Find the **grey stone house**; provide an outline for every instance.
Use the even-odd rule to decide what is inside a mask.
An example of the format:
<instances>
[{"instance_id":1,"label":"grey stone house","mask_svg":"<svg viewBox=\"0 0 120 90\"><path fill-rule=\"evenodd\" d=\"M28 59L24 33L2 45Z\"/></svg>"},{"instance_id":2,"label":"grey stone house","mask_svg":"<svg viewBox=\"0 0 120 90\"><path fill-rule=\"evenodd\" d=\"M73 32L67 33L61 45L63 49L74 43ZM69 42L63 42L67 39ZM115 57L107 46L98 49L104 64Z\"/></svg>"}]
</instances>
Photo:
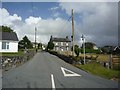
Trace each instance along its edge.
<instances>
[{"instance_id":1,"label":"grey stone house","mask_svg":"<svg viewBox=\"0 0 120 90\"><path fill-rule=\"evenodd\" d=\"M50 39L54 44L54 50L57 51L70 51L71 49L70 45L71 41L69 39L67 35L66 38L60 38L52 37L52 35Z\"/></svg>"}]
</instances>

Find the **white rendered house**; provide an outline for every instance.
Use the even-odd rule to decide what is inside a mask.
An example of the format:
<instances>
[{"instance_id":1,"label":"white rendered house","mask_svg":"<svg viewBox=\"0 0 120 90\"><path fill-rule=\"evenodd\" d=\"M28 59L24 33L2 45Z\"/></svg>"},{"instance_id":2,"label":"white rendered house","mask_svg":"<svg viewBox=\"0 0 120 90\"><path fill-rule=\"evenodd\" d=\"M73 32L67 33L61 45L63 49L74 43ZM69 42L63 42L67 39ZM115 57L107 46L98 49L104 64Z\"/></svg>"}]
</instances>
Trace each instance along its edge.
<instances>
[{"instance_id":1,"label":"white rendered house","mask_svg":"<svg viewBox=\"0 0 120 90\"><path fill-rule=\"evenodd\" d=\"M0 32L0 52L18 52L18 38L16 33L14 32Z\"/></svg>"}]
</instances>

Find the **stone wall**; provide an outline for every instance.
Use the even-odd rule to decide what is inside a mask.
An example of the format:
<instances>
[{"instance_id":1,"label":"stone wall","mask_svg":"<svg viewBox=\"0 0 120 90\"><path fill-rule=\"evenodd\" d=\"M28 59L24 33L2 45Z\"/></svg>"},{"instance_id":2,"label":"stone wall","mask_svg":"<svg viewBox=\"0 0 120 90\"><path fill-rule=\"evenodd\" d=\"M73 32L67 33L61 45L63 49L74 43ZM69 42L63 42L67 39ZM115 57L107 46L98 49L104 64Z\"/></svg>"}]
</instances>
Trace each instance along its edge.
<instances>
[{"instance_id":1,"label":"stone wall","mask_svg":"<svg viewBox=\"0 0 120 90\"><path fill-rule=\"evenodd\" d=\"M35 56L35 51L30 51L26 52L23 56L2 56L0 59L0 70L1 68L4 72L4 70L8 70L12 68L14 68L23 64L32 58L33 58L34 54Z\"/></svg>"}]
</instances>

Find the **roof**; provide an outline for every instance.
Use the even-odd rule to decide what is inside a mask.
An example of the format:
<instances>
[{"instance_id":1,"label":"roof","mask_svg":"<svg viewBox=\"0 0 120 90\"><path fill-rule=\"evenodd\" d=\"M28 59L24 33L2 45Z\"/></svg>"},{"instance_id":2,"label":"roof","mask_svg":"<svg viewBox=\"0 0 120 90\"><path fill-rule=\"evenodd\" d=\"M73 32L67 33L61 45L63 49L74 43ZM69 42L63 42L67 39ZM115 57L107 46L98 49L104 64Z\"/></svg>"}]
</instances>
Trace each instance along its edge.
<instances>
[{"instance_id":1,"label":"roof","mask_svg":"<svg viewBox=\"0 0 120 90\"><path fill-rule=\"evenodd\" d=\"M116 46L114 49L114 52L117 48L118 49L120 50L120 46Z\"/></svg>"},{"instance_id":2,"label":"roof","mask_svg":"<svg viewBox=\"0 0 120 90\"><path fill-rule=\"evenodd\" d=\"M0 37L0 40L7 40L14 41L18 41L18 38L16 33L14 32L0 32L0 35L3 37Z\"/></svg>"},{"instance_id":3,"label":"roof","mask_svg":"<svg viewBox=\"0 0 120 90\"><path fill-rule=\"evenodd\" d=\"M53 36L51 40L57 42L72 42L67 38L53 38Z\"/></svg>"},{"instance_id":4,"label":"roof","mask_svg":"<svg viewBox=\"0 0 120 90\"><path fill-rule=\"evenodd\" d=\"M35 42L30 42L33 44L35 44ZM36 44L39 44L37 41Z\"/></svg>"}]
</instances>

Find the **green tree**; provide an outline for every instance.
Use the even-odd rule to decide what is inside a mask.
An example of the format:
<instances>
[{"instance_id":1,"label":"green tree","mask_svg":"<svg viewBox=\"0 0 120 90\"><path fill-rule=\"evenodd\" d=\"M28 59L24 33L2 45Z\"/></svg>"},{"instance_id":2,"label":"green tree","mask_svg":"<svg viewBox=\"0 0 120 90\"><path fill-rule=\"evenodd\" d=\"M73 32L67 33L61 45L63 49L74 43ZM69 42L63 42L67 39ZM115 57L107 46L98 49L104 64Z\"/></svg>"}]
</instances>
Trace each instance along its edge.
<instances>
[{"instance_id":1,"label":"green tree","mask_svg":"<svg viewBox=\"0 0 120 90\"><path fill-rule=\"evenodd\" d=\"M13 32L13 31L10 27L4 26L0 26L0 31L3 32Z\"/></svg>"},{"instance_id":2,"label":"green tree","mask_svg":"<svg viewBox=\"0 0 120 90\"><path fill-rule=\"evenodd\" d=\"M110 46L107 45L107 46L102 47L101 49L103 53L105 53L109 54L113 51L111 49L114 47Z\"/></svg>"},{"instance_id":3,"label":"green tree","mask_svg":"<svg viewBox=\"0 0 120 90\"><path fill-rule=\"evenodd\" d=\"M27 48L28 49L33 48L33 46L31 42L26 35L24 38L23 36L23 38L20 42L19 40L19 44L18 42L19 49L23 49Z\"/></svg>"},{"instance_id":4,"label":"green tree","mask_svg":"<svg viewBox=\"0 0 120 90\"><path fill-rule=\"evenodd\" d=\"M78 58L80 51L79 47L80 46L76 45L73 47L75 48L74 51Z\"/></svg>"},{"instance_id":5,"label":"green tree","mask_svg":"<svg viewBox=\"0 0 120 90\"><path fill-rule=\"evenodd\" d=\"M96 44L91 42L85 42L85 48L88 49L93 49L94 46L96 46ZM82 46L81 48L83 48L83 43Z\"/></svg>"},{"instance_id":6,"label":"green tree","mask_svg":"<svg viewBox=\"0 0 120 90\"><path fill-rule=\"evenodd\" d=\"M42 43L38 43L38 49L42 48Z\"/></svg>"},{"instance_id":7,"label":"green tree","mask_svg":"<svg viewBox=\"0 0 120 90\"><path fill-rule=\"evenodd\" d=\"M49 41L47 47L47 51L48 49L52 50L54 47L54 43L51 41Z\"/></svg>"}]
</instances>

